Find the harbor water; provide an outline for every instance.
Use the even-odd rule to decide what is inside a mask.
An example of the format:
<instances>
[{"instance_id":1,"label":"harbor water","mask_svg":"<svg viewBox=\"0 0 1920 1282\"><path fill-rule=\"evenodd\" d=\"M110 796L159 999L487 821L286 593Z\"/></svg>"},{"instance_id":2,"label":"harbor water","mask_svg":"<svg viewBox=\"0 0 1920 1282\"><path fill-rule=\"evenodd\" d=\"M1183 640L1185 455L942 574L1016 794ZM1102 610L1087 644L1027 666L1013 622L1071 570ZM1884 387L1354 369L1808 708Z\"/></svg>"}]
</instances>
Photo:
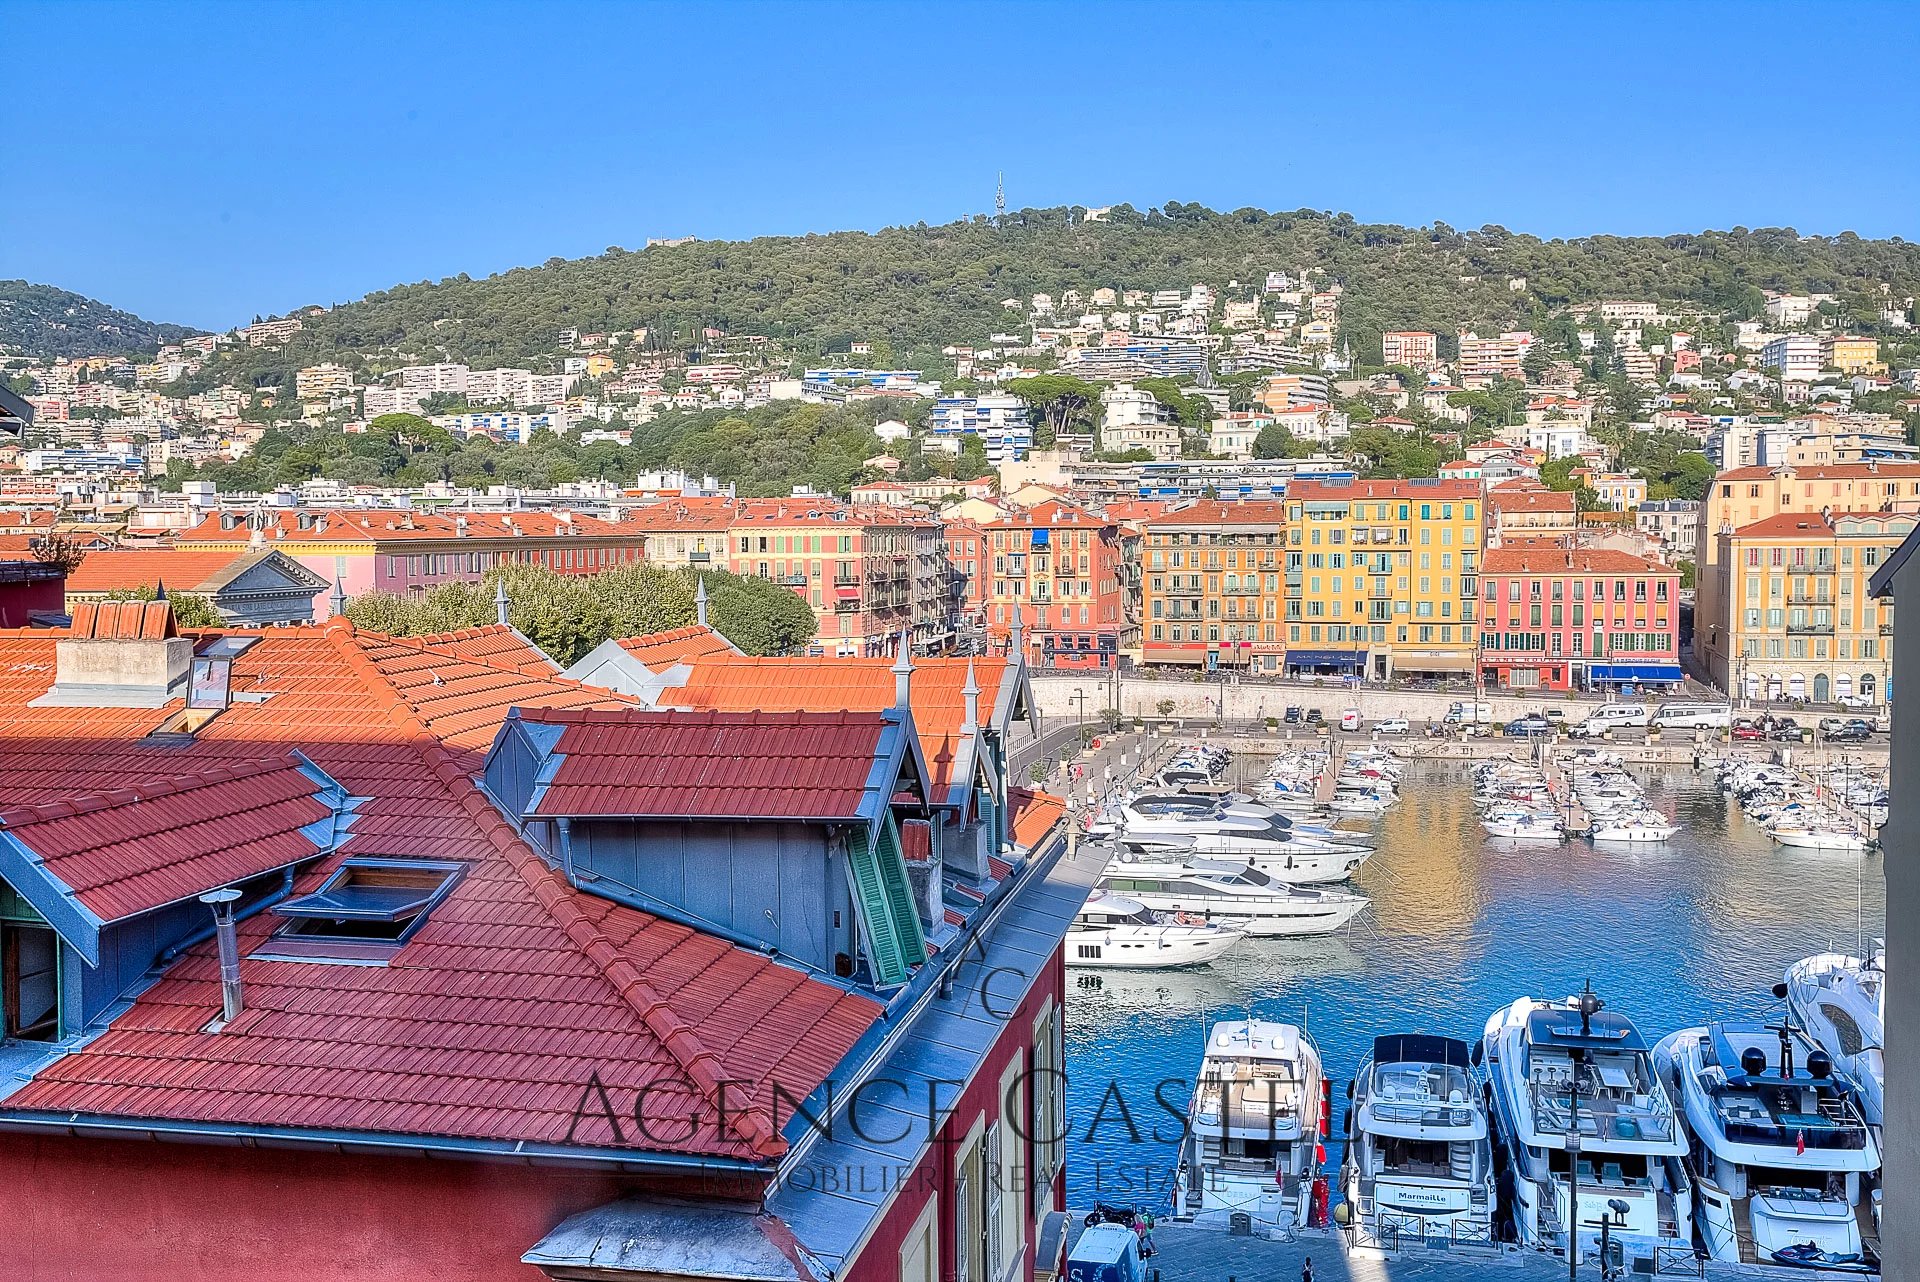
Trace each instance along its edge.
<instances>
[{"instance_id":1,"label":"harbor water","mask_svg":"<svg viewBox=\"0 0 1920 1282\"><path fill-rule=\"evenodd\" d=\"M1490 1013L1521 995L1561 999L1589 981L1611 1008L1631 1017L1650 1042L1674 1029L1714 1018L1779 1013L1770 990L1790 961L1829 949L1851 950L1883 933L1881 856L1791 850L1777 845L1719 791L1713 776L1684 769L1633 768L1651 803L1681 823L1680 833L1657 845L1523 844L1485 837L1479 825L1467 762L1411 763L1395 806L1372 823L1343 824L1372 835L1378 851L1354 880L1373 907L1341 933L1325 938L1248 940L1221 961L1191 971L1068 971L1069 1200L1077 1208L1100 1200L1165 1207L1188 1090L1211 1022L1248 1016L1304 1024L1320 1047L1336 1095L1325 1169L1339 1166L1345 1089L1380 1033L1440 1033L1476 1042Z\"/></svg>"}]
</instances>

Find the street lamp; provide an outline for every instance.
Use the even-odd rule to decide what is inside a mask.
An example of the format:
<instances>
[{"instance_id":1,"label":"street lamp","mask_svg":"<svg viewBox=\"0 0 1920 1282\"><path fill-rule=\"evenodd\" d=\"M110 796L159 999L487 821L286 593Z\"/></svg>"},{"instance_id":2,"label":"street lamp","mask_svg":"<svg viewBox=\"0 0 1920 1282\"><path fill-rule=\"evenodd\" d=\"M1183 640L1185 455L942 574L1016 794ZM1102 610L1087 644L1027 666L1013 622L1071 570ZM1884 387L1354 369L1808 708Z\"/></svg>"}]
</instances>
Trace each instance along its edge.
<instances>
[{"instance_id":1,"label":"street lamp","mask_svg":"<svg viewBox=\"0 0 1920 1282\"><path fill-rule=\"evenodd\" d=\"M1086 738L1084 731L1084 714L1087 696L1083 687L1075 687L1073 692L1068 701L1077 704L1077 739L1080 746L1085 747Z\"/></svg>"}]
</instances>

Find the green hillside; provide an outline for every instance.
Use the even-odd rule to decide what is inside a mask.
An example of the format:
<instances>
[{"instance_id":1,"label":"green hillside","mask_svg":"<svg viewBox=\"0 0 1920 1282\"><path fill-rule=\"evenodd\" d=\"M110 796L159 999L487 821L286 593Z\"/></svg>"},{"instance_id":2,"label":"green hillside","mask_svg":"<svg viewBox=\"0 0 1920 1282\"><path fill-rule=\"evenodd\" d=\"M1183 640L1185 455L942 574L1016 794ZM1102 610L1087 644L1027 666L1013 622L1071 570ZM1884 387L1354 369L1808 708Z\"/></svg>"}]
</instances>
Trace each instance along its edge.
<instances>
[{"instance_id":1,"label":"green hillside","mask_svg":"<svg viewBox=\"0 0 1920 1282\"><path fill-rule=\"evenodd\" d=\"M189 327L148 321L74 292L18 280L0 280L0 353L43 358L150 353L162 343L174 341L201 332Z\"/></svg>"}]
</instances>

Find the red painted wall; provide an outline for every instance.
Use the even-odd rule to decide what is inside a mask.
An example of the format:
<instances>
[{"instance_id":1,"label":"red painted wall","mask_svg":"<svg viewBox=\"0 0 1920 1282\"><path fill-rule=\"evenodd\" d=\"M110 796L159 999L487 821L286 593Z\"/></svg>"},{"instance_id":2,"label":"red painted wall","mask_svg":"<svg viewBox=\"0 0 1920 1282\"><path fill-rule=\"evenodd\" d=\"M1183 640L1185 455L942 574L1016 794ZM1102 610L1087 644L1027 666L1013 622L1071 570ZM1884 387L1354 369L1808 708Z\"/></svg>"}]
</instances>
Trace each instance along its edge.
<instances>
[{"instance_id":1,"label":"red painted wall","mask_svg":"<svg viewBox=\"0 0 1920 1282\"><path fill-rule=\"evenodd\" d=\"M390 1158L148 1142L0 1135L0 1275L12 1282L259 1282L294 1278L302 1282L420 1282L427 1278L479 1282L541 1282L545 1275L518 1259L565 1217L634 1190L617 1178L466 1161Z\"/></svg>"},{"instance_id":2,"label":"red painted wall","mask_svg":"<svg viewBox=\"0 0 1920 1282\"><path fill-rule=\"evenodd\" d=\"M931 1195L940 1198L939 1229L942 1278L953 1278L956 1267L955 1217L952 1158L978 1120L999 1115L998 1091L1001 1075L1016 1057L1030 1070L1032 1025L1049 998L1060 1011L1065 991L1064 941L1056 949L1044 971L1005 1026L977 1072L962 1093L952 1115L916 1171L905 1179L865 1246L843 1272L839 1282L898 1282L900 1249ZM1029 1218L1025 1234L1026 1258L1018 1277L1030 1282L1034 1275L1033 1247L1038 1235L1036 1222ZM1065 1209L1064 1177L1056 1177L1051 1204L1054 1209ZM1029 1189L1008 1195L1023 1212L1032 1205ZM1028 1138L1024 1166L1029 1175L1034 1168L1033 1145Z\"/></svg>"}]
</instances>

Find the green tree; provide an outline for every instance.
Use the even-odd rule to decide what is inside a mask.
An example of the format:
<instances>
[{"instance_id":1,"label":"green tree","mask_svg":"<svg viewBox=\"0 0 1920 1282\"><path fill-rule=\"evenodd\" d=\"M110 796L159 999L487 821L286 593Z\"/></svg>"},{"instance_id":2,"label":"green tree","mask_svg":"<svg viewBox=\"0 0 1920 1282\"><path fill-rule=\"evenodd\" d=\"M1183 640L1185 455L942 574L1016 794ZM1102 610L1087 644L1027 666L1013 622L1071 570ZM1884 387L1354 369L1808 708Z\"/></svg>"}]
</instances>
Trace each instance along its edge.
<instances>
[{"instance_id":1,"label":"green tree","mask_svg":"<svg viewBox=\"0 0 1920 1282\"><path fill-rule=\"evenodd\" d=\"M1035 416L1036 426L1045 426L1057 434L1091 426L1093 419L1093 408L1098 402L1099 388L1078 378L1055 374L1044 374L1010 381L1006 384L1007 391L1022 400Z\"/></svg>"}]
</instances>

